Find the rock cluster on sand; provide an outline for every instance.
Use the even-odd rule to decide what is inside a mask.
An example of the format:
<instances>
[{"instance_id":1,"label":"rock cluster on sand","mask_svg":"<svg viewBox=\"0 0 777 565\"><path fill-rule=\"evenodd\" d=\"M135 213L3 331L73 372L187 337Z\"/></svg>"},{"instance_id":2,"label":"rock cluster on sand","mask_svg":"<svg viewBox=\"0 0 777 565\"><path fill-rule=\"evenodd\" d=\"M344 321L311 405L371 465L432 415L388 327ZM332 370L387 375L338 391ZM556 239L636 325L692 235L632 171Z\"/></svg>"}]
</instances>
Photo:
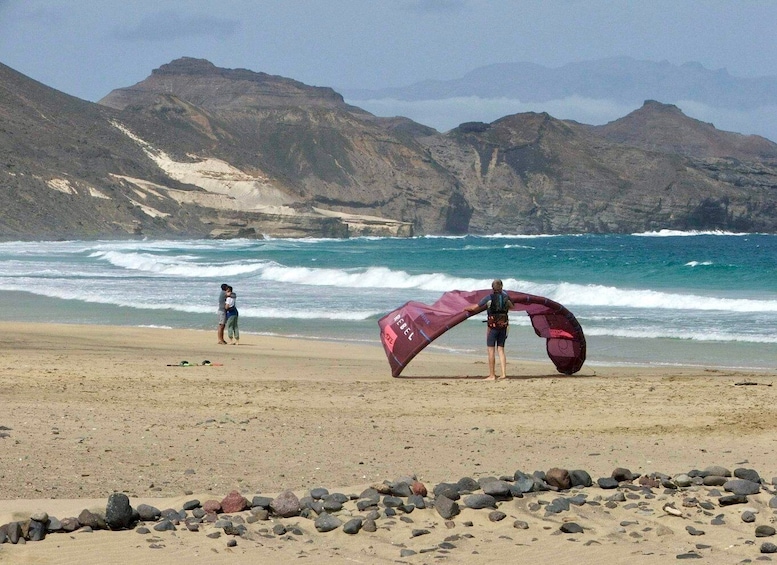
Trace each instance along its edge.
<instances>
[{"instance_id":1,"label":"rock cluster on sand","mask_svg":"<svg viewBox=\"0 0 777 565\"><path fill-rule=\"evenodd\" d=\"M248 541L261 537L310 536L339 530L348 535L364 535L405 522L411 539L429 535L434 526L418 527L417 522L435 515L442 519L446 528L454 528L458 519L463 526L472 525L473 512L485 512L489 522L501 522L509 516L523 513L526 519L514 519L511 526L522 531L538 520L555 524L559 533L585 538L589 526L582 515L570 513L574 507L613 509L620 508L632 512L636 519L620 521L616 530L633 538L681 532L690 537L704 536L708 527L719 527L735 520L748 525L752 539L745 541L761 553L777 553L777 544L767 540L757 545L756 539L775 536L775 528L769 524L777 511L774 480L767 484L754 469L738 468L732 472L724 467L716 466L670 476L662 473L640 474L618 467L608 476L593 480L586 471L554 468L529 474L518 471L510 476L473 478L464 477L455 482L440 482L429 493L425 484L410 476L373 485L359 494L344 494L321 487L312 488L301 498L289 490L274 497L256 495L250 500L235 490L220 500L189 500L179 509L159 509L143 503L134 509L125 493L110 494L104 513L84 509L78 516L59 519L43 512L0 526L0 543L16 544L43 540L49 533L137 528L138 533L174 531L183 528L215 538L228 535L227 546L236 547L239 538ZM450 552L467 539L458 533L420 552ZM675 530L665 526L631 529L644 517L678 519ZM677 559L699 558L710 545L696 544L696 550L676 555ZM418 551L402 547L399 557L406 557ZM599 543L594 538L585 543Z\"/></svg>"}]
</instances>

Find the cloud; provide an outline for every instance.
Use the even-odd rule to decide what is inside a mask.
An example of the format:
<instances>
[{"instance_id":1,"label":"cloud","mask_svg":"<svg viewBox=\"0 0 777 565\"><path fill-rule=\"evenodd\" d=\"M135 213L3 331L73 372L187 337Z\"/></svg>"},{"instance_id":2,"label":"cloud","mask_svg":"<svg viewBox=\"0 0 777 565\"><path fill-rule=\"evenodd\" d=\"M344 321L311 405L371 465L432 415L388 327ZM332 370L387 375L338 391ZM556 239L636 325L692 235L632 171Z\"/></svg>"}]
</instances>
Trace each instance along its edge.
<instances>
[{"instance_id":1,"label":"cloud","mask_svg":"<svg viewBox=\"0 0 777 565\"><path fill-rule=\"evenodd\" d=\"M605 99L594 99L576 96L540 102L525 102L512 98L485 98L471 96L432 100L412 101L390 99L356 100L348 99L348 103L359 107L381 117L403 116L443 132L469 121L491 122L508 115L529 112L546 112L555 118L574 121L591 125L601 125L620 118L637 109L641 104L634 105ZM694 101L660 101L676 104L686 115L695 119L714 124L718 129L746 134L755 134L777 141L777 106L765 106L748 110L732 110L713 107Z\"/></svg>"},{"instance_id":2,"label":"cloud","mask_svg":"<svg viewBox=\"0 0 777 565\"><path fill-rule=\"evenodd\" d=\"M182 15L173 11L162 11L144 16L136 25L117 29L116 36L120 39L128 41L162 41L192 37L212 37L222 40L227 38L234 34L240 27L240 22L236 20L204 15Z\"/></svg>"}]
</instances>

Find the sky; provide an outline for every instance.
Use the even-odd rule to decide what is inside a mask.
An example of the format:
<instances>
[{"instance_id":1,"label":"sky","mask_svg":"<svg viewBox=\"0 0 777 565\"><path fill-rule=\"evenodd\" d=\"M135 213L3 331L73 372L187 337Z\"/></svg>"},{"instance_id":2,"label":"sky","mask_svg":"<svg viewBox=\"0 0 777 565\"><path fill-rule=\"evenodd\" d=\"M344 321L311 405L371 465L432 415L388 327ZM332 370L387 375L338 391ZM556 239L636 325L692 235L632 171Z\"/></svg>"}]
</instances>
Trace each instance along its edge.
<instances>
[{"instance_id":1,"label":"sky","mask_svg":"<svg viewBox=\"0 0 777 565\"><path fill-rule=\"evenodd\" d=\"M183 56L205 58L221 68L241 68L288 77L312 85L346 89L403 86L427 79L455 79L478 67L494 63L525 61L552 67L580 61L619 56L674 63L697 62L712 70L724 68L732 75L742 77L777 76L777 0L243 0L0 0L0 62L53 88L95 103L115 88L130 86L148 77L155 68ZM522 107L518 101L493 102L469 101L471 118L486 121L517 111L545 111L565 119L563 103L543 108ZM427 107L428 121L439 120L462 108ZM375 106L369 111L392 112L398 108ZM423 110L406 106L404 115ZM628 108L609 108L609 112L628 112ZM762 118L748 116L754 124Z\"/></svg>"}]
</instances>

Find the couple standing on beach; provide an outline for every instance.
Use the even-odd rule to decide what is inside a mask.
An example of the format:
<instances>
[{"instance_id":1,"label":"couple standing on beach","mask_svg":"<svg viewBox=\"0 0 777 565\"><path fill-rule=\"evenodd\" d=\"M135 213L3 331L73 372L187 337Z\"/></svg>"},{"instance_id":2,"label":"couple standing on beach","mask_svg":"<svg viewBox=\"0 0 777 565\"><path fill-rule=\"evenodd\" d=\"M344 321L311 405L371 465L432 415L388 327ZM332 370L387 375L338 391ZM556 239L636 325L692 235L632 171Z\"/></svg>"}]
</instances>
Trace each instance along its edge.
<instances>
[{"instance_id":1,"label":"couple standing on beach","mask_svg":"<svg viewBox=\"0 0 777 565\"><path fill-rule=\"evenodd\" d=\"M218 304L218 344L227 344L224 338L225 328L231 345L239 345L238 312L236 305L236 294L231 286L222 283Z\"/></svg>"}]
</instances>

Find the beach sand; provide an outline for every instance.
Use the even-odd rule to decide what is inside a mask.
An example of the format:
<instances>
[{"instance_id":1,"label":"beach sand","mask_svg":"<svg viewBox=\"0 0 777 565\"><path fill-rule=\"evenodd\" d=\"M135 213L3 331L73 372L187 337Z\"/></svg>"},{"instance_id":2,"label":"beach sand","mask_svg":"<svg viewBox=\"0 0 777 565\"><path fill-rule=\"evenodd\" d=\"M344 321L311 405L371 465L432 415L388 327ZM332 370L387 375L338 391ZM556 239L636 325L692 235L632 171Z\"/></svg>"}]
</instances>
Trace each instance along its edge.
<instances>
[{"instance_id":1,"label":"beach sand","mask_svg":"<svg viewBox=\"0 0 777 565\"><path fill-rule=\"evenodd\" d=\"M602 367L590 362L572 378L557 374L552 364L509 361L521 343L508 343L508 380L486 383L485 347L481 357L422 352L399 379L392 378L381 346L373 346L244 335L239 346L217 345L214 332L146 328L0 323L0 526L42 510L55 517L77 516L85 508L104 511L110 493L126 492L133 507L143 503L179 510L187 500L222 500L230 491L273 497L288 489L301 497L316 487L354 495L373 485L413 475L431 491L439 483L561 468L586 470L594 480L594 487L534 493L497 503L506 518L492 523L489 510L465 508L449 522L431 507L378 519L376 532L318 532L310 518L296 517L250 523L246 537L208 537L217 527L141 534L137 530L51 533L43 541L0 545L0 563L72 564L95 563L191 564L206 563L504 563L647 564L675 562L678 555L698 555L702 563L734 563L761 558L760 544L777 538L755 538L755 527L774 524L772 476L777 475L775 373L682 367ZM599 489L595 482L621 466L639 475L659 472L673 475L714 465L757 470L765 484L746 504L721 506L712 487L643 491ZM590 502L553 515L544 510L550 501L583 493ZM565 521L582 525L583 533L567 534L558 530ZM272 529L278 523L300 531L277 536ZM745 508L755 512L756 522L746 524L740 517ZM680 517L661 510L670 501L682 511ZM627 494L625 500L607 501L616 493ZM528 529L515 528L515 521L526 521Z\"/></svg>"}]
</instances>

